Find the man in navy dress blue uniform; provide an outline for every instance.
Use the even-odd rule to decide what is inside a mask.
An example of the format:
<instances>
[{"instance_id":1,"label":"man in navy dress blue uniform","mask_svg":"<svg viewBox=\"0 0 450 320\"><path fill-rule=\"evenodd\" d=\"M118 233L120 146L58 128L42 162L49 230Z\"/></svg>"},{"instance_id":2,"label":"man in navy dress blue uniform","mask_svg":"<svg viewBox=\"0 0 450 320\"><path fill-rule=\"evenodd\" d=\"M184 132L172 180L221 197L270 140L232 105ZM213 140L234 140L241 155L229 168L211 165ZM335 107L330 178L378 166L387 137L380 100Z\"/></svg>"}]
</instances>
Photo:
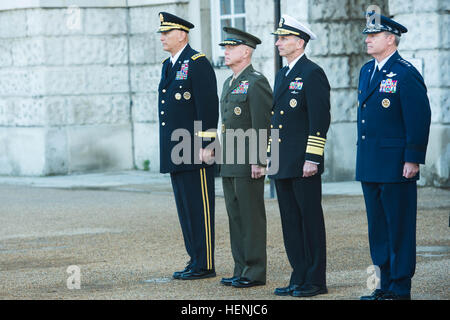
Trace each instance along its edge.
<instances>
[{"instance_id":1,"label":"man in navy dress blue uniform","mask_svg":"<svg viewBox=\"0 0 450 320\"><path fill-rule=\"evenodd\" d=\"M424 164L429 132L431 114L427 91L422 77L416 69L399 55L397 48L401 34L408 32L405 27L389 18L379 15L368 15L368 22L363 32L366 35L367 53L375 57L361 68L359 81L357 126L358 130L356 174L356 180L361 181L366 205L370 250L373 263L380 268L380 286L368 296L361 296L361 300L410 299L411 281L415 271L417 192L416 182L419 178L419 164Z\"/></svg>"},{"instance_id":2,"label":"man in navy dress blue uniform","mask_svg":"<svg viewBox=\"0 0 450 320\"><path fill-rule=\"evenodd\" d=\"M275 182L282 224L284 243L288 259L293 269L288 287L277 288L274 293L281 296L289 295L297 297L306 297L327 293L326 282L326 239L323 212L321 204L321 175L324 170L324 149L330 121L330 85L322 68L307 58L304 52L307 42L316 38L313 32L295 19L287 15L283 15L274 34L278 36L276 44L281 55L287 59L288 65L280 70L276 76L274 88L274 99L271 122L271 128L279 130L279 171L269 175ZM271 133L269 144L272 161L276 151L273 147L276 137Z\"/></svg>"},{"instance_id":3,"label":"man in navy dress blue uniform","mask_svg":"<svg viewBox=\"0 0 450 320\"><path fill-rule=\"evenodd\" d=\"M218 102L216 78L212 67L204 55L192 49L188 43L188 34L190 29L194 28L193 24L170 13L163 12L159 13L162 48L172 55L163 62L161 79L158 90L160 150L160 173L170 173L180 223L186 249L190 259L185 269L174 273L173 277L177 279L189 280L215 277L214 258L214 216L215 202L214 179L214 165L209 164L213 158L213 150L206 148L216 136L218 117ZM201 121L200 127L193 122ZM185 148L178 148L180 144Z\"/></svg>"}]
</instances>

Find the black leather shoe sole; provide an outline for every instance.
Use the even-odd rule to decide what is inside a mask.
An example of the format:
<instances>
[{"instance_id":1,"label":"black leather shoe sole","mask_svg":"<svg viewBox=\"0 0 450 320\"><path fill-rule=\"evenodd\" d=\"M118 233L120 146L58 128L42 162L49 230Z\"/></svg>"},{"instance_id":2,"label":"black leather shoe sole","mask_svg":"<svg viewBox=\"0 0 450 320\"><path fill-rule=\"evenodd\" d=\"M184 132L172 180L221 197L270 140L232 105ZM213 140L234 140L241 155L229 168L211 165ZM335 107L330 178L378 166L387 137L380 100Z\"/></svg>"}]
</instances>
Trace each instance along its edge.
<instances>
[{"instance_id":1,"label":"black leather shoe sole","mask_svg":"<svg viewBox=\"0 0 450 320\"><path fill-rule=\"evenodd\" d=\"M296 290L292 292L291 296L296 297L310 297L322 294L324 294L328 293L328 292L327 288L323 288L317 287L319 288L311 289L302 289Z\"/></svg>"},{"instance_id":2,"label":"black leather shoe sole","mask_svg":"<svg viewBox=\"0 0 450 320\"><path fill-rule=\"evenodd\" d=\"M237 280L240 277L232 277L230 278L222 278L220 282L223 285L227 286L231 286L233 281Z\"/></svg>"},{"instance_id":3,"label":"black leather shoe sole","mask_svg":"<svg viewBox=\"0 0 450 320\"><path fill-rule=\"evenodd\" d=\"M275 289L274 294L278 296L290 296L294 290L299 290L301 286L299 285L290 285L290 286L278 288Z\"/></svg>"},{"instance_id":4,"label":"black leather shoe sole","mask_svg":"<svg viewBox=\"0 0 450 320\"><path fill-rule=\"evenodd\" d=\"M231 283L232 286L236 288L247 288L257 286L265 285L265 283L261 281L253 281L248 279L238 278Z\"/></svg>"},{"instance_id":5,"label":"black leather shoe sole","mask_svg":"<svg viewBox=\"0 0 450 320\"><path fill-rule=\"evenodd\" d=\"M191 270L180 275L179 279L184 280L193 280L209 278L216 277L216 275L215 271L211 270L205 271L193 271Z\"/></svg>"}]
</instances>

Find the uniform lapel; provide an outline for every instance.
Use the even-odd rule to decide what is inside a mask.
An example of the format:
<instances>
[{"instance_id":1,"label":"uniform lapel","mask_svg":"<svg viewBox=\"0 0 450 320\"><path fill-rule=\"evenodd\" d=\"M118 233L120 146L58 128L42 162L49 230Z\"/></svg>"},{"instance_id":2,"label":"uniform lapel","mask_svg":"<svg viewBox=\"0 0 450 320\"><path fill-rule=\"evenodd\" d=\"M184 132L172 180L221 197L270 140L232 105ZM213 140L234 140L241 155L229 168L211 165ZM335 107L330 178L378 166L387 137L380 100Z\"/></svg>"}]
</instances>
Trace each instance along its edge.
<instances>
[{"instance_id":1,"label":"uniform lapel","mask_svg":"<svg viewBox=\"0 0 450 320\"><path fill-rule=\"evenodd\" d=\"M281 71L277 82L281 83L280 84L276 86L276 91L274 95L274 99L276 100L289 88L289 84L294 78L298 76L300 72L302 67L308 60L305 54L297 61L297 62L287 76L285 76L285 72Z\"/></svg>"},{"instance_id":2,"label":"uniform lapel","mask_svg":"<svg viewBox=\"0 0 450 320\"><path fill-rule=\"evenodd\" d=\"M363 91L362 99L361 103L364 103L371 95L380 84L381 81L389 71L393 63L400 58L401 58L397 51L389 58L389 59L385 64L378 74L375 77L370 84L368 89L364 92ZM375 67L375 61L374 59L374 63L370 71L366 77L365 82L361 85L364 85L363 88L367 88L368 83L370 80L370 78Z\"/></svg>"},{"instance_id":3,"label":"uniform lapel","mask_svg":"<svg viewBox=\"0 0 450 320\"><path fill-rule=\"evenodd\" d=\"M254 71L254 70L251 64L238 76L238 78L233 81L231 86L228 87L227 94L228 96L228 94L239 86L241 81L246 80L247 77L248 79L248 75L249 73Z\"/></svg>"},{"instance_id":4,"label":"uniform lapel","mask_svg":"<svg viewBox=\"0 0 450 320\"><path fill-rule=\"evenodd\" d=\"M182 62L185 60L189 59L188 54L191 50L190 46L188 43L173 66L172 68L171 63L171 58L167 59L165 68L170 68L170 69L167 74L167 77L164 77L166 71L167 70L163 68L162 83L162 87L164 87L170 82L174 80L176 76L176 72L180 70L181 64L180 62Z\"/></svg>"}]
</instances>

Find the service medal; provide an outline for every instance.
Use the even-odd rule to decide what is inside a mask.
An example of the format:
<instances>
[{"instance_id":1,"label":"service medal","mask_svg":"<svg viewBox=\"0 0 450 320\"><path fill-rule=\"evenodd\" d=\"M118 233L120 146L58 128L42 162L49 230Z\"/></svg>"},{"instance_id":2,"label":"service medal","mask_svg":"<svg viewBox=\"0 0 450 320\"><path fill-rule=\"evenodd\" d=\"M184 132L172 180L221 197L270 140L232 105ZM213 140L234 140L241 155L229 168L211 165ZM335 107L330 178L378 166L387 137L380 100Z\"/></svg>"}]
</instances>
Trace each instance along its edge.
<instances>
[{"instance_id":1,"label":"service medal","mask_svg":"<svg viewBox=\"0 0 450 320\"><path fill-rule=\"evenodd\" d=\"M297 105L297 100L295 99L291 99L289 103L292 108L296 107Z\"/></svg>"},{"instance_id":2,"label":"service medal","mask_svg":"<svg viewBox=\"0 0 450 320\"><path fill-rule=\"evenodd\" d=\"M235 115L239 115L238 116L240 115L242 111L240 107L235 107L234 110Z\"/></svg>"},{"instance_id":3,"label":"service medal","mask_svg":"<svg viewBox=\"0 0 450 320\"><path fill-rule=\"evenodd\" d=\"M178 100L182 99L181 98L181 94L180 93L176 93L175 95L175 99Z\"/></svg>"},{"instance_id":4,"label":"service medal","mask_svg":"<svg viewBox=\"0 0 450 320\"><path fill-rule=\"evenodd\" d=\"M190 92L187 91L186 93L185 91L183 95L184 99L188 100L192 97L191 96Z\"/></svg>"},{"instance_id":5,"label":"service medal","mask_svg":"<svg viewBox=\"0 0 450 320\"><path fill-rule=\"evenodd\" d=\"M390 100L386 98L382 100L382 105L384 108L388 108L390 105Z\"/></svg>"}]
</instances>

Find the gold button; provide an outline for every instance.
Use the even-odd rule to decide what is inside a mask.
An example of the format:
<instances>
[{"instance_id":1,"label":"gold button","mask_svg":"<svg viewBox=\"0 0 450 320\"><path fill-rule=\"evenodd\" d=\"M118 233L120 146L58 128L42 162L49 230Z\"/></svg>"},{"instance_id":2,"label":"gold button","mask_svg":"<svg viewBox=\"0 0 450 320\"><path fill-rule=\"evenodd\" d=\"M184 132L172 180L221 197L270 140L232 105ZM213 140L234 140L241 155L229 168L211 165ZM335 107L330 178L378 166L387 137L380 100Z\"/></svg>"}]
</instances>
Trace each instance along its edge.
<instances>
[{"instance_id":1,"label":"gold button","mask_svg":"<svg viewBox=\"0 0 450 320\"><path fill-rule=\"evenodd\" d=\"M160 102L163 104L166 102L163 100Z\"/></svg>"},{"instance_id":2,"label":"gold button","mask_svg":"<svg viewBox=\"0 0 450 320\"><path fill-rule=\"evenodd\" d=\"M271 111L271 114L274 115L274 111Z\"/></svg>"},{"instance_id":3,"label":"gold button","mask_svg":"<svg viewBox=\"0 0 450 320\"><path fill-rule=\"evenodd\" d=\"M363 141L365 138L365 136L362 136Z\"/></svg>"},{"instance_id":4,"label":"gold button","mask_svg":"<svg viewBox=\"0 0 450 320\"><path fill-rule=\"evenodd\" d=\"M364 118L362 121L363 125L365 122Z\"/></svg>"},{"instance_id":5,"label":"gold button","mask_svg":"<svg viewBox=\"0 0 450 320\"><path fill-rule=\"evenodd\" d=\"M284 111L280 111L280 114L283 115L284 113Z\"/></svg>"},{"instance_id":6,"label":"gold button","mask_svg":"<svg viewBox=\"0 0 450 320\"><path fill-rule=\"evenodd\" d=\"M165 126L165 122L162 122L162 126Z\"/></svg>"},{"instance_id":7,"label":"gold button","mask_svg":"<svg viewBox=\"0 0 450 320\"><path fill-rule=\"evenodd\" d=\"M280 139L279 137L278 142L281 142L281 138Z\"/></svg>"},{"instance_id":8,"label":"gold button","mask_svg":"<svg viewBox=\"0 0 450 320\"><path fill-rule=\"evenodd\" d=\"M319 136L320 136L320 132L317 132L316 135Z\"/></svg>"},{"instance_id":9,"label":"gold button","mask_svg":"<svg viewBox=\"0 0 450 320\"><path fill-rule=\"evenodd\" d=\"M165 93L166 93L166 89L163 89L162 92Z\"/></svg>"},{"instance_id":10,"label":"gold button","mask_svg":"<svg viewBox=\"0 0 450 320\"><path fill-rule=\"evenodd\" d=\"M281 123L279 126L279 129L283 128L282 127Z\"/></svg>"},{"instance_id":11,"label":"gold button","mask_svg":"<svg viewBox=\"0 0 450 320\"><path fill-rule=\"evenodd\" d=\"M164 115L164 111L161 111L160 114L163 115Z\"/></svg>"},{"instance_id":12,"label":"gold button","mask_svg":"<svg viewBox=\"0 0 450 320\"><path fill-rule=\"evenodd\" d=\"M270 128L273 128L273 124L272 125L271 123Z\"/></svg>"}]
</instances>

